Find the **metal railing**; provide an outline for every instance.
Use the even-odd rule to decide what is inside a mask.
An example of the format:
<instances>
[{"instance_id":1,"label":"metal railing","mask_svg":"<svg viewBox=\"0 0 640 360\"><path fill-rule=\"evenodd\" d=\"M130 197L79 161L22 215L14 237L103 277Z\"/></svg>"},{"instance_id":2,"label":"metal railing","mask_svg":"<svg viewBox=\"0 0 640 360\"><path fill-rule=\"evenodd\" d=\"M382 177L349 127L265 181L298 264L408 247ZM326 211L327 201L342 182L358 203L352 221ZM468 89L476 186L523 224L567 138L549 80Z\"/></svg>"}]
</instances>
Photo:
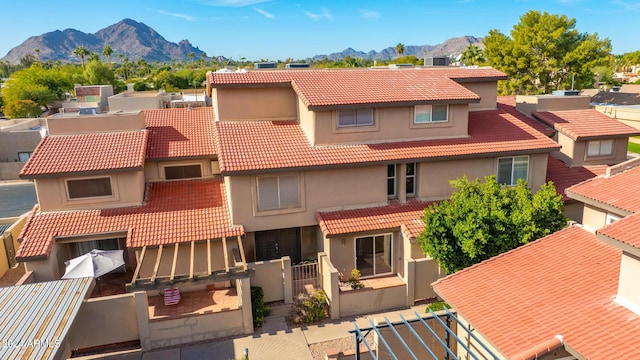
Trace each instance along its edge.
<instances>
[{"instance_id":1,"label":"metal railing","mask_svg":"<svg viewBox=\"0 0 640 360\"><path fill-rule=\"evenodd\" d=\"M293 296L296 296L301 293L305 292L305 285L311 285L315 288L319 288L320 282L318 264L315 260L314 262L304 262L300 264L291 266L292 278Z\"/></svg>"}]
</instances>

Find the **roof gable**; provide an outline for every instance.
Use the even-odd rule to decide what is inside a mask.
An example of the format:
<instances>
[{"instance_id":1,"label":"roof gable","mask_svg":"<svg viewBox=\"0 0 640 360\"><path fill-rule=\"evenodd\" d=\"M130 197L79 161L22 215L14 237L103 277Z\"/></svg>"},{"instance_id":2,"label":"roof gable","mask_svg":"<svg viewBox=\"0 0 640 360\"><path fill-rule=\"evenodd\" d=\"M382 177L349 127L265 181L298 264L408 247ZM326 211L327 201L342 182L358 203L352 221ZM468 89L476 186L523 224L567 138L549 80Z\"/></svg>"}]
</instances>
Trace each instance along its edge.
<instances>
[{"instance_id":1,"label":"roof gable","mask_svg":"<svg viewBox=\"0 0 640 360\"><path fill-rule=\"evenodd\" d=\"M532 112L532 116L541 121L553 127L558 131L568 136L575 141L594 138L611 137L631 136L640 135L640 131L632 127L618 121L593 109L583 109L579 110L550 111L546 112Z\"/></svg>"},{"instance_id":2,"label":"roof gable","mask_svg":"<svg viewBox=\"0 0 640 360\"><path fill-rule=\"evenodd\" d=\"M147 159L163 159L197 157L202 157L215 155L213 136L213 128L214 116L211 107L187 109L168 109L146 110L144 112L147 128L150 134L146 154Z\"/></svg>"},{"instance_id":3,"label":"roof gable","mask_svg":"<svg viewBox=\"0 0 640 360\"><path fill-rule=\"evenodd\" d=\"M630 169L609 176L603 175L587 180L583 182L567 188L566 193L569 197L583 201L591 201L602 205L609 206L628 212L633 213L640 212L640 198L636 195L640 193L640 165Z\"/></svg>"}]
</instances>

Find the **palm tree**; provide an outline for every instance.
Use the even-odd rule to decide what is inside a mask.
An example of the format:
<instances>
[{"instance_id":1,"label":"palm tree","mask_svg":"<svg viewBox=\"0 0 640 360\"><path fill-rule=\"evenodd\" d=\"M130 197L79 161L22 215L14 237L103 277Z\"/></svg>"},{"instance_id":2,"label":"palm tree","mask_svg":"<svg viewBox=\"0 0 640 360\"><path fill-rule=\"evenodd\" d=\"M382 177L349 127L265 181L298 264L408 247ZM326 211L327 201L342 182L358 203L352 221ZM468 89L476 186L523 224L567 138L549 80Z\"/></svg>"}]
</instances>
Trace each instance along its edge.
<instances>
[{"instance_id":1,"label":"palm tree","mask_svg":"<svg viewBox=\"0 0 640 360\"><path fill-rule=\"evenodd\" d=\"M402 43L398 43L395 47L396 52L398 57L402 56L402 53L403 55L405 49L405 45Z\"/></svg>"},{"instance_id":2,"label":"palm tree","mask_svg":"<svg viewBox=\"0 0 640 360\"><path fill-rule=\"evenodd\" d=\"M103 49L102 53L107 59L109 66L111 67L110 55L111 56L113 52L113 51L109 44L106 44Z\"/></svg>"},{"instance_id":3,"label":"palm tree","mask_svg":"<svg viewBox=\"0 0 640 360\"><path fill-rule=\"evenodd\" d=\"M72 53L80 57L83 71L85 70L85 68L84 59L86 55L89 55L89 50L88 50L82 46L78 46Z\"/></svg>"},{"instance_id":4,"label":"palm tree","mask_svg":"<svg viewBox=\"0 0 640 360\"><path fill-rule=\"evenodd\" d=\"M473 44L469 44L469 45L463 52L461 56L460 60L466 64L464 65L471 65L471 66L485 62L485 59L482 51L477 45Z\"/></svg>"},{"instance_id":5,"label":"palm tree","mask_svg":"<svg viewBox=\"0 0 640 360\"><path fill-rule=\"evenodd\" d=\"M191 59L192 63L192 67L193 65L193 63L195 55L194 52L189 52L187 55L187 57Z\"/></svg>"},{"instance_id":6,"label":"palm tree","mask_svg":"<svg viewBox=\"0 0 640 360\"><path fill-rule=\"evenodd\" d=\"M41 61L40 54L40 49L38 48L34 48L34 52L35 52L39 62Z\"/></svg>"}]
</instances>

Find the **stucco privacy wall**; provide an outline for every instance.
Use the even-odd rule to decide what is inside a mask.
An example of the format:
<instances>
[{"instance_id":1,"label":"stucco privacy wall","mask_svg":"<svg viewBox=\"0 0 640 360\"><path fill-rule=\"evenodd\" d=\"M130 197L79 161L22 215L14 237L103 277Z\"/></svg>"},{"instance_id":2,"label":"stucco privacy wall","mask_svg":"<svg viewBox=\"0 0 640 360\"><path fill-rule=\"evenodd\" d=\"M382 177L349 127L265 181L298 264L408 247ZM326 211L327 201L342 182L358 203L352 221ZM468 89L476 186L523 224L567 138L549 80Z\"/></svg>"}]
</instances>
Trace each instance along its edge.
<instances>
[{"instance_id":1,"label":"stucco privacy wall","mask_svg":"<svg viewBox=\"0 0 640 360\"><path fill-rule=\"evenodd\" d=\"M17 251L20 245L17 240L26 222L30 212L28 212L17 218L4 218L0 219L0 223L13 223L4 233L0 233L0 278L9 270L9 265L7 257L5 256L6 252L5 243L3 240L4 238L11 237L13 243L14 255L16 250ZM25 266L20 264L17 266Z\"/></svg>"},{"instance_id":2,"label":"stucco privacy wall","mask_svg":"<svg viewBox=\"0 0 640 360\"><path fill-rule=\"evenodd\" d=\"M108 97L108 103L109 111L114 111L118 110L127 111L134 111L144 109L159 109L163 108L163 94L159 92L155 93L143 92L125 92Z\"/></svg>"},{"instance_id":3,"label":"stucco privacy wall","mask_svg":"<svg viewBox=\"0 0 640 360\"><path fill-rule=\"evenodd\" d=\"M581 109L589 109L590 105L591 97L586 95L570 96L540 95L516 95L516 108L522 112L530 116L532 112L536 111L540 112L547 111L555 111Z\"/></svg>"},{"instance_id":4,"label":"stucco privacy wall","mask_svg":"<svg viewBox=\"0 0 640 360\"><path fill-rule=\"evenodd\" d=\"M5 163L0 162L0 180L16 180L20 179L18 175L25 163L23 162L3 162Z\"/></svg>"},{"instance_id":5,"label":"stucco privacy wall","mask_svg":"<svg viewBox=\"0 0 640 360\"><path fill-rule=\"evenodd\" d=\"M214 104L215 104L216 119L222 121L263 120L295 120L297 117L297 96L292 88L288 85L284 87L246 88L219 88L213 89Z\"/></svg>"},{"instance_id":6,"label":"stucco privacy wall","mask_svg":"<svg viewBox=\"0 0 640 360\"><path fill-rule=\"evenodd\" d=\"M49 178L35 179L35 186L41 211L45 212L50 211L58 211L76 209L97 209L140 205L143 200L145 184L144 179L144 174L141 170L121 173L83 177ZM97 177L110 177L113 196L109 196L77 199L69 199L67 193L66 180L83 179Z\"/></svg>"},{"instance_id":7,"label":"stucco privacy wall","mask_svg":"<svg viewBox=\"0 0 640 360\"><path fill-rule=\"evenodd\" d=\"M42 138L42 134L38 131L20 131L4 132L0 132L0 162L7 162L12 163L20 161L19 153L24 152L33 152L36 147Z\"/></svg>"},{"instance_id":8,"label":"stucco privacy wall","mask_svg":"<svg viewBox=\"0 0 640 360\"><path fill-rule=\"evenodd\" d=\"M469 111L492 110L497 109L497 82L493 81L494 82L461 82L460 84L481 97L480 103L469 103Z\"/></svg>"},{"instance_id":9,"label":"stucco privacy wall","mask_svg":"<svg viewBox=\"0 0 640 360\"><path fill-rule=\"evenodd\" d=\"M77 114L68 115L64 114L58 114L50 116L47 121L50 135L93 133L128 131L134 131L146 128L143 111L136 111L134 112L113 113L105 114L99 114L87 116L80 116Z\"/></svg>"},{"instance_id":10,"label":"stucco privacy wall","mask_svg":"<svg viewBox=\"0 0 640 360\"><path fill-rule=\"evenodd\" d=\"M283 301L289 304L292 300L291 285L292 287L291 270L291 261L288 256L280 259L256 262L247 264L249 269L256 269L255 274L251 279L251 286L257 286L262 287L264 294L264 302Z\"/></svg>"},{"instance_id":11,"label":"stucco privacy wall","mask_svg":"<svg viewBox=\"0 0 640 360\"><path fill-rule=\"evenodd\" d=\"M350 316L374 312L389 309L398 308L406 306L406 285L389 287L377 289L372 289L366 288L348 291L339 291L340 298L339 302L340 312L340 317Z\"/></svg>"}]
</instances>

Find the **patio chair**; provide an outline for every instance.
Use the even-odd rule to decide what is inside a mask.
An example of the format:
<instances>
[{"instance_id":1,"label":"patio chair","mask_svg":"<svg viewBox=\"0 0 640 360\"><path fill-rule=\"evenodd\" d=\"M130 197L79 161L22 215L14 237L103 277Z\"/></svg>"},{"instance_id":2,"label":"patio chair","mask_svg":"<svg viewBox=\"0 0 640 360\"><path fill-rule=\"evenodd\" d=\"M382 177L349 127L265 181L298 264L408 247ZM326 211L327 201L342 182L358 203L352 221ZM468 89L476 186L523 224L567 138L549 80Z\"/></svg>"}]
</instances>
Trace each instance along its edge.
<instances>
[{"instance_id":1,"label":"patio chair","mask_svg":"<svg viewBox=\"0 0 640 360\"><path fill-rule=\"evenodd\" d=\"M179 303L181 296L180 298L180 293L178 288L168 288L164 290L164 304L167 305L175 305Z\"/></svg>"}]
</instances>

